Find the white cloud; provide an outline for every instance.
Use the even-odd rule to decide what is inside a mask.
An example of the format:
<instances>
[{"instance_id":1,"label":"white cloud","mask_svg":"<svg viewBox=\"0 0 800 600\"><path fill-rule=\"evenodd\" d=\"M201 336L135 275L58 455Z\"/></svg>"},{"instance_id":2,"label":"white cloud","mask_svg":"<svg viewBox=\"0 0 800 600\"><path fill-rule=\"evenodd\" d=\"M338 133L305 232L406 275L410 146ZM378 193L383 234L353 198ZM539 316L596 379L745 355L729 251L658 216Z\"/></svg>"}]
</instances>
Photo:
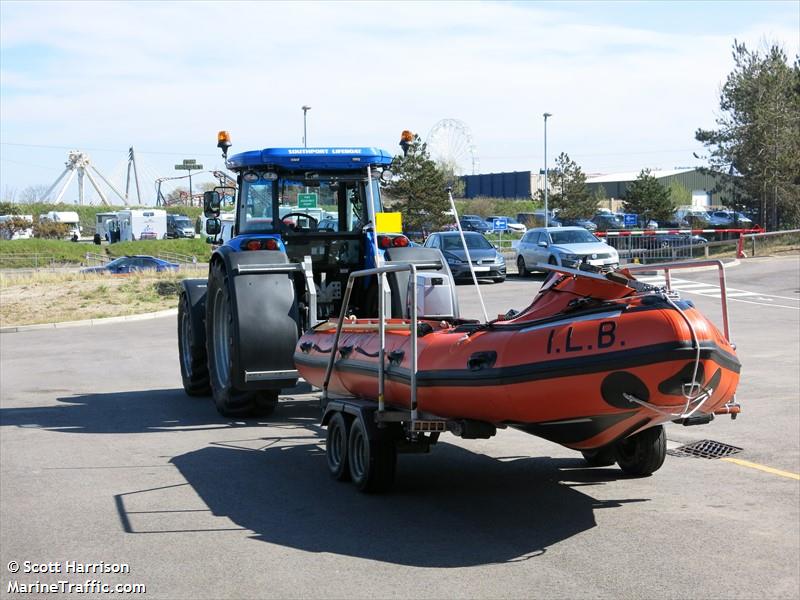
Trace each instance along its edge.
<instances>
[{"instance_id":1,"label":"white cloud","mask_svg":"<svg viewBox=\"0 0 800 600\"><path fill-rule=\"evenodd\" d=\"M690 159L695 128L713 124L720 84L731 67L730 49L734 36L754 46L764 37L782 42L791 56L798 52L797 31L765 14L763 21L723 35L654 31L638 27L593 23L569 3L554 9L535 4L489 3L258 3L57 3L0 4L1 74L2 142L119 150L119 154L96 152L94 160L117 164L131 143L163 174L171 174L174 161L190 154L216 162L215 131L224 128L232 132L236 150L301 143L303 104L309 104L309 139L312 144L378 145L396 151L399 131L409 127L424 136L437 120L452 116L470 124L484 171L535 169L542 163L542 111L555 113L548 127L549 153L568 152L589 171L683 164ZM3 145L1 157L38 164L53 162L53 179L58 175L64 152ZM2 161L2 184L20 187L43 182L41 171Z\"/></svg>"}]
</instances>

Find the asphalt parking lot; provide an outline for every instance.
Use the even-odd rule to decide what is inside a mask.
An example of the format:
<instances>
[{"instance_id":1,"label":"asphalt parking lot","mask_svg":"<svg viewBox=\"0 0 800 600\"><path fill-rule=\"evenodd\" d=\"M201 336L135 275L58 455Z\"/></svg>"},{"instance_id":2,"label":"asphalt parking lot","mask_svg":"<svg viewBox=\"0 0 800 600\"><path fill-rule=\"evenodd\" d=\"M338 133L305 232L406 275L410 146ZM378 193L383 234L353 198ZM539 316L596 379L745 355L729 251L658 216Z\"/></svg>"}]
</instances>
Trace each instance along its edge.
<instances>
[{"instance_id":1,"label":"asphalt parking lot","mask_svg":"<svg viewBox=\"0 0 800 600\"><path fill-rule=\"evenodd\" d=\"M705 438L743 449L729 460L668 456L665 465L650 478L628 479L616 467L588 469L577 453L517 431L503 431L490 440L463 440L447 435L429 456L400 456L396 486L390 495L366 496L328 477L315 397L302 388L284 395L278 413L266 421L231 421L218 416L209 399L187 398L181 390L174 317L118 324L1 334L0 344L0 595L17 596L10 585L98 580L110 584L142 584L151 598L374 598L378 597L711 598L799 598L800 566L800 256L747 260L728 270L731 327L743 368L738 397L744 411L736 421L724 417L702 427L667 426L670 449ZM529 304L542 279L510 277L505 283L481 285L490 317ZM715 271L675 273L675 287L719 324L718 282ZM128 566L128 573L64 573L68 562ZM481 309L473 287L458 286L462 313L479 318ZM24 573L32 564L55 563L62 572Z\"/></svg>"}]
</instances>

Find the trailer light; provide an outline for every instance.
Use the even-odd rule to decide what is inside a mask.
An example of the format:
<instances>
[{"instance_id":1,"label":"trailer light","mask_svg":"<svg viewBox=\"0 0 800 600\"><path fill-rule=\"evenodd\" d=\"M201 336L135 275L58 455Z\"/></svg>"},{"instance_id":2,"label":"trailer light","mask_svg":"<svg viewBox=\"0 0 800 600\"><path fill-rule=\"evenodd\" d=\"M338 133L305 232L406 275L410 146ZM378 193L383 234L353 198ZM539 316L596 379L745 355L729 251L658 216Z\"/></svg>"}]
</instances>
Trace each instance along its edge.
<instances>
[{"instance_id":1,"label":"trailer light","mask_svg":"<svg viewBox=\"0 0 800 600\"><path fill-rule=\"evenodd\" d=\"M392 247L392 239L388 236L379 236L378 240L380 248L386 249Z\"/></svg>"},{"instance_id":2,"label":"trailer light","mask_svg":"<svg viewBox=\"0 0 800 600\"><path fill-rule=\"evenodd\" d=\"M273 238L269 238L265 240L264 241L264 248L267 250L277 250L279 249L278 242Z\"/></svg>"},{"instance_id":3,"label":"trailer light","mask_svg":"<svg viewBox=\"0 0 800 600\"><path fill-rule=\"evenodd\" d=\"M409 246L409 240L405 235L400 235L393 239L392 243L394 247L405 247Z\"/></svg>"},{"instance_id":4,"label":"trailer light","mask_svg":"<svg viewBox=\"0 0 800 600\"><path fill-rule=\"evenodd\" d=\"M250 240L245 243L245 248L248 250L254 251L262 249L261 248L261 244L260 240L254 239L255 240Z\"/></svg>"}]
</instances>

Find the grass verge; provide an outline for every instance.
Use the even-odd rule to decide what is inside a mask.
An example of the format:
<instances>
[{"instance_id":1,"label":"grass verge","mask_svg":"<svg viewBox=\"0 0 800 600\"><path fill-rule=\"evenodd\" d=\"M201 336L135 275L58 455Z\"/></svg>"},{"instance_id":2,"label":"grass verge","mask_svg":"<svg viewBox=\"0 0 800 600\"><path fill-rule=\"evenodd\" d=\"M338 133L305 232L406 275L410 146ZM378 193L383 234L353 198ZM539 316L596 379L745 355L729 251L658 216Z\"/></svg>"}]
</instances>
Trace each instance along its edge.
<instances>
[{"instance_id":1,"label":"grass verge","mask_svg":"<svg viewBox=\"0 0 800 600\"><path fill-rule=\"evenodd\" d=\"M72 273L67 274L43 272L34 273L0 274L0 327L9 326L90 319L148 313L177 307L178 293L180 289L180 281L188 276L205 277L205 270L198 269L196 273L141 273L119 276Z\"/></svg>"}]
</instances>

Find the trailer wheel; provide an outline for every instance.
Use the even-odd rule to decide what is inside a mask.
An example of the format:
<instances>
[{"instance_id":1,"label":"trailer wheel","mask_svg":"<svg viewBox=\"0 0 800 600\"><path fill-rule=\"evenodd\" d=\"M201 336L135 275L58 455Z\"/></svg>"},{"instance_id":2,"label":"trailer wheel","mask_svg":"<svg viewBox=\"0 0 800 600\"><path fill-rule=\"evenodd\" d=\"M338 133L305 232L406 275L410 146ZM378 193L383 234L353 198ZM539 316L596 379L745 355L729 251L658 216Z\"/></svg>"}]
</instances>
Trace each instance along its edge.
<instances>
[{"instance_id":1,"label":"trailer wheel","mask_svg":"<svg viewBox=\"0 0 800 600\"><path fill-rule=\"evenodd\" d=\"M615 462L615 452L613 447L609 448L603 448L592 450L587 450L581 451L584 459L588 466L593 467L604 467L613 465Z\"/></svg>"},{"instance_id":2,"label":"trailer wheel","mask_svg":"<svg viewBox=\"0 0 800 600\"><path fill-rule=\"evenodd\" d=\"M360 418L353 421L348 440L348 455L349 471L353 482L360 491L368 493L383 492L390 488L394 480L396 461L396 448L394 442L388 436L371 439L367 430Z\"/></svg>"},{"instance_id":3,"label":"trailer wheel","mask_svg":"<svg viewBox=\"0 0 800 600\"><path fill-rule=\"evenodd\" d=\"M348 449L349 433L350 429L348 420L340 411L332 416L327 428L326 445L326 454L328 467L330 474L335 480L342 481L346 481L350 479L350 474L348 460Z\"/></svg>"},{"instance_id":4,"label":"trailer wheel","mask_svg":"<svg viewBox=\"0 0 800 600\"><path fill-rule=\"evenodd\" d=\"M645 430L618 442L615 446L616 462L624 473L636 477L642 477L650 475L663 465L666 454L666 434L663 426L659 425Z\"/></svg>"},{"instance_id":5,"label":"trailer wheel","mask_svg":"<svg viewBox=\"0 0 800 600\"><path fill-rule=\"evenodd\" d=\"M190 301L188 293L182 293L179 300L178 313L178 324L179 358L183 388L189 396L208 396L211 392L206 349L201 337L199 341L192 323Z\"/></svg>"},{"instance_id":6,"label":"trailer wheel","mask_svg":"<svg viewBox=\"0 0 800 600\"><path fill-rule=\"evenodd\" d=\"M234 337L235 333L228 282L228 275L222 263L215 263L210 270L207 298L206 329L206 345L210 385L215 404L219 413L226 417L246 417L258 414L267 415L273 411L277 402L278 390L247 391L237 390L233 384L233 374L237 367L234 363Z\"/></svg>"}]
</instances>

